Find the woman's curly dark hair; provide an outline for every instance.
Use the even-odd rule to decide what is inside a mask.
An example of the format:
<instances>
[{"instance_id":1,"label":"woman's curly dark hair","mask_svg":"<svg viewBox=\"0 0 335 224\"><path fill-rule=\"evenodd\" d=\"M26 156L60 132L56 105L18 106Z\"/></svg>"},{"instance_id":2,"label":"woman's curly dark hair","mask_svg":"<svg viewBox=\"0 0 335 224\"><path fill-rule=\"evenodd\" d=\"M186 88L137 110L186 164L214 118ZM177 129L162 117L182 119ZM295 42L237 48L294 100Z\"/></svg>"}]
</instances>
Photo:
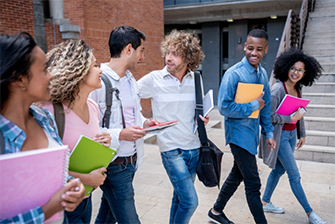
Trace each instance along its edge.
<instances>
[{"instance_id":1,"label":"woman's curly dark hair","mask_svg":"<svg viewBox=\"0 0 335 224\"><path fill-rule=\"evenodd\" d=\"M305 74L301 80L296 83L296 88L301 90L302 85L307 86L311 86L317 78L318 79L322 74L323 68L315 58L306 54L301 50L292 48L286 51L279 55L275 61L273 70L275 78L281 80L279 81L285 82L288 78L289 70L296 62L300 62L304 63L305 67Z\"/></svg>"}]
</instances>

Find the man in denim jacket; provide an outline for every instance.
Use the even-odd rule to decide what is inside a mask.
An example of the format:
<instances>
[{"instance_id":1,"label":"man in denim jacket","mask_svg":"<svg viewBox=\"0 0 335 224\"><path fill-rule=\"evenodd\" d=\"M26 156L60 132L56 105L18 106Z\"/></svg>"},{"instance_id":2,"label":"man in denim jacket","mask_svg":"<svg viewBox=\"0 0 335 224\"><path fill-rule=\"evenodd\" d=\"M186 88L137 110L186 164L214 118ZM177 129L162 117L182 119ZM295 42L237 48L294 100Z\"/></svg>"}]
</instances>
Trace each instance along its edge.
<instances>
[{"instance_id":1,"label":"man in denim jacket","mask_svg":"<svg viewBox=\"0 0 335 224\"><path fill-rule=\"evenodd\" d=\"M150 125L155 121L145 120L141 113L140 98L138 87L135 79L129 70L134 71L140 61L144 59L144 43L146 36L141 32L129 26L120 26L113 30L110 35L109 44L111 59L108 63L101 64L102 71L107 76L115 90L113 93L112 102L111 115L109 122L109 128L105 131L109 132L112 138L110 147L117 150L117 154L110 163L107 169L107 177L103 185L99 186L103 191L100 208L96 221L96 223L140 223L136 210L134 200L134 191L132 183L136 169L143 162L143 136L147 133L141 129ZM106 86L102 81L102 88L93 92L90 97L98 103L102 119L106 109Z\"/></svg>"},{"instance_id":2,"label":"man in denim jacket","mask_svg":"<svg viewBox=\"0 0 335 224\"><path fill-rule=\"evenodd\" d=\"M257 168L257 164L255 156L257 153L257 147L259 143L259 124L264 128L268 146L270 149L274 149L276 144L273 138L273 127L271 123L271 117L270 90L266 71L259 63L268 50L268 36L266 32L260 29L256 29L249 32L244 48L246 55L242 60L227 70L222 79L218 99L218 108L220 112L225 118L225 130L226 144L230 145L231 151L234 157L234 164L232 169L221 189L214 207L209 211L208 216L211 220L217 223L232 224L233 222L228 219L223 212L225 205L236 190L241 182L244 181L245 188L248 205L256 223L267 223L263 210L260 198L260 192L261 184ZM263 84L263 92L256 100L243 104L238 104L234 101L237 88L239 82L246 83ZM255 110L260 110L258 119L248 118Z\"/></svg>"}]
</instances>

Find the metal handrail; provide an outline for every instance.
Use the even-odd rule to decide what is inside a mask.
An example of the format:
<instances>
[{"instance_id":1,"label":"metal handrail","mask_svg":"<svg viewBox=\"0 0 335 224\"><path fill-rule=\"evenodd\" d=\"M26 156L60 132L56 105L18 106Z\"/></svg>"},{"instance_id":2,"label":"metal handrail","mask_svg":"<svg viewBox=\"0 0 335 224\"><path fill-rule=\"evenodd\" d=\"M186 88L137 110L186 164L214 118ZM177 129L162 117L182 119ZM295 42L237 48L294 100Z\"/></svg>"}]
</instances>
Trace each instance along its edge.
<instances>
[{"instance_id":1,"label":"metal handrail","mask_svg":"<svg viewBox=\"0 0 335 224\"><path fill-rule=\"evenodd\" d=\"M282 35L280 44L279 45L276 57L277 57L283 52L291 48L295 48L302 49L303 39L307 23L309 12L313 11L314 10L314 6L315 0L303 0L299 15L298 17L291 8L288 12L288 14ZM269 82L270 86L272 86L275 82L274 74L273 73L273 69L272 71Z\"/></svg>"}]
</instances>

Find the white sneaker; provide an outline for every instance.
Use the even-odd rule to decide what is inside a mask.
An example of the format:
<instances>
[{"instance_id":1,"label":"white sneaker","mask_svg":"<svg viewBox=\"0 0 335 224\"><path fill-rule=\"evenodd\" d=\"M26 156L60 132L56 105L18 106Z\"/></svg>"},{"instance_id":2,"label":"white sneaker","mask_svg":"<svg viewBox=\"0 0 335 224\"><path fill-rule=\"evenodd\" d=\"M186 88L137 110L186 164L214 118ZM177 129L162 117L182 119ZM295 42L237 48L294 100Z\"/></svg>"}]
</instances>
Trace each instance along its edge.
<instances>
[{"instance_id":1,"label":"white sneaker","mask_svg":"<svg viewBox=\"0 0 335 224\"><path fill-rule=\"evenodd\" d=\"M265 206L264 204L263 207L264 212L270 212L280 214L285 212L284 208L274 206L270 201L269 204L268 202Z\"/></svg>"},{"instance_id":2,"label":"white sneaker","mask_svg":"<svg viewBox=\"0 0 335 224\"><path fill-rule=\"evenodd\" d=\"M312 211L309 216L309 223L312 224L326 224L326 222L319 217L314 211Z\"/></svg>"}]
</instances>

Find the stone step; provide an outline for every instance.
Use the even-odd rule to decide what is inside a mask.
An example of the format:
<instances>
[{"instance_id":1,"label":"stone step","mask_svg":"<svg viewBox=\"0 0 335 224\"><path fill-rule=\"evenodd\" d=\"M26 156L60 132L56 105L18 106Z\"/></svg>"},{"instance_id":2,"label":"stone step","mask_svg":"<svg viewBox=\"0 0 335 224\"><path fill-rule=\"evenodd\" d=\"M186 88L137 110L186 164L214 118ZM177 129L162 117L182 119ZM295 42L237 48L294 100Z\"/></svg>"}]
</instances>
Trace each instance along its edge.
<instances>
[{"instance_id":1,"label":"stone step","mask_svg":"<svg viewBox=\"0 0 335 224\"><path fill-rule=\"evenodd\" d=\"M305 36L303 48L305 45L314 44L312 45L328 44L335 44L335 38L331 37L324 38L310 36L306 37Z\"/></svg>"},{"instance_id":2,"label":"stone step","mask_svg":"<svg viewBox=\"0 0 335 224\"><path fill-rule=\"evenodd\" d=\"M320 10L316 9L315 11L309 14L309 18L322 17L327 17L327 18L331 17L335 17L334 11L330 10Z\"/></svg>"},{"instance_id":3,"label":"stone step","mask_svg":"<svg viewBox=\"0 0 335 224\"><path fill-rule=\"evenodd\" d=\"M305 38L310 37L315 38L317 36L319 39L320 38L333 38L335 37L335 33L331 30L324 30L320 33L317 33L318 34L316 35L316 33L312 30L308 32L308 28L306 28Z\"/></svg>"},{"instance_id":4,"label":"stone step","mask_svg":"<svg viewBox=\"0 0 335 224\"><path fill-rule=\"evenodd\" d=\"M309 99L311 104L318 104L316 103L323 104L330 104L335 105L335 93L303 93L303 98Z\"/></svg>"},{"instance_id":5,"label":"stone step","mask_svg":"<svg viewBox=\"0 0 335 224\"><path fill-rule=\"evenodd\" d=\"M334 54L334 50L332 49L305 49L304 47L304 51L309 54L315 57L320 56L333 56Z\"/></svg>"},{"instance_id":6,"label":"stone step","mask_svg":"<svg viewBox=\"0 0 335 224\"><path fill-rule=\"evenodd\" d=\"M316 82L310 87L306 87L304 86L302 90L303 93L335 93L335 82Z\"/></svg>"},{"instance_id":7,"label":"stone step","mask_svg":"<svg viewBox=\"0 0 335 224\"><path fill-rule=\"evenodd\" d=\"M307 113L306 115L310 116L314 116L319 117L317 116L327 117L331 117L333 118L335 114L335 103L334 105L316 104L309 104L306 109L307 109Z\"/></svg>"},{"instance_id":8,"label":"stone step","mask_svg":"<svg viewBox=\"0 0 335 224\"><path fill-rule=\"evenodd\" d=\"M334 51L335 49L335 45L329 44L310 44L304 43L303 48L304 51L308 51L317 49L318 50L330 50ZM333 54L332 56L334 56Z\"/></svg>"},{"instance_id":9,"label":"stone step","mask_svg":"<svg viewBox=\"0 0 335 224\"><path fill-rule=\"evenodd\" d=\"M335 82L335 73L323 73L319 78L317 81L318 82ZM323 60L322 57L317 57L316 59L320 62L319 60ZM334 59L335 61L335 56Z\"/></svg>"},{"instance_id":10,"label":"stone step","mask_svg":"<svg viewBox=\"0 0 335 224\"><path fill-rule=\"evenodd\" d=\"M300 149L295 151L294 155L297 160L304 160L320 162L331 163L335 163L335 147L324 146L314 145L305 145Z\"/></svg>"},{"instance_id":11,"label":"stone step","mask_svg":"<svg viewBox=\"0 0 335 224\"><path fill-rule=\"evenodd\" d=\"M321 64L323 69L324 69L325 72L331 72L335 71L335 63L323 63Z\"/></svg>"},{"instance_id":12,"label":"stone step","mask_svg":"<svg viewBox=\"0 0 335 224\"><path fill-rule=\"evenodd\" d=\"M322 131L310 130L306 130L306 140L305 144L309 145L313 145L326 146L335 147L335 131Z\"/></svg>"},{"instance_id":13,"label":"stone step","mask_svg":"<svg viewBox=\"0 0 335 224\"><path fill-rule=\"evenodd\" d=\"M324 62L325 64L334 63L335 65L335 56L314 56L317 61L322 65ZM322 77L321 75L320 79Z\"/></svg>"},{"instance_id":14,"label":"stone step","mask_svg":"<svg viewBox=\"0 0 335 224\"><path fill-rule=\"evenodd\" d=\"M306 130L310 130L327 131L334 131L335 129L335 118L331 117L315 117L305 116L304 118L305 122L305 126ZM320 116L322 116L321 113Z\"/></svg>"},{"instance_id":15,"label":"stone step","mask_svg":"<svg viewBox=\"0 0 335 224\"><path fill-rule=\"evenodd\" d=\"M335 7L335 2L332 0L330 1L316 1L314 10L322 9L327 8Z\"/></svg>"}]
</instances>

